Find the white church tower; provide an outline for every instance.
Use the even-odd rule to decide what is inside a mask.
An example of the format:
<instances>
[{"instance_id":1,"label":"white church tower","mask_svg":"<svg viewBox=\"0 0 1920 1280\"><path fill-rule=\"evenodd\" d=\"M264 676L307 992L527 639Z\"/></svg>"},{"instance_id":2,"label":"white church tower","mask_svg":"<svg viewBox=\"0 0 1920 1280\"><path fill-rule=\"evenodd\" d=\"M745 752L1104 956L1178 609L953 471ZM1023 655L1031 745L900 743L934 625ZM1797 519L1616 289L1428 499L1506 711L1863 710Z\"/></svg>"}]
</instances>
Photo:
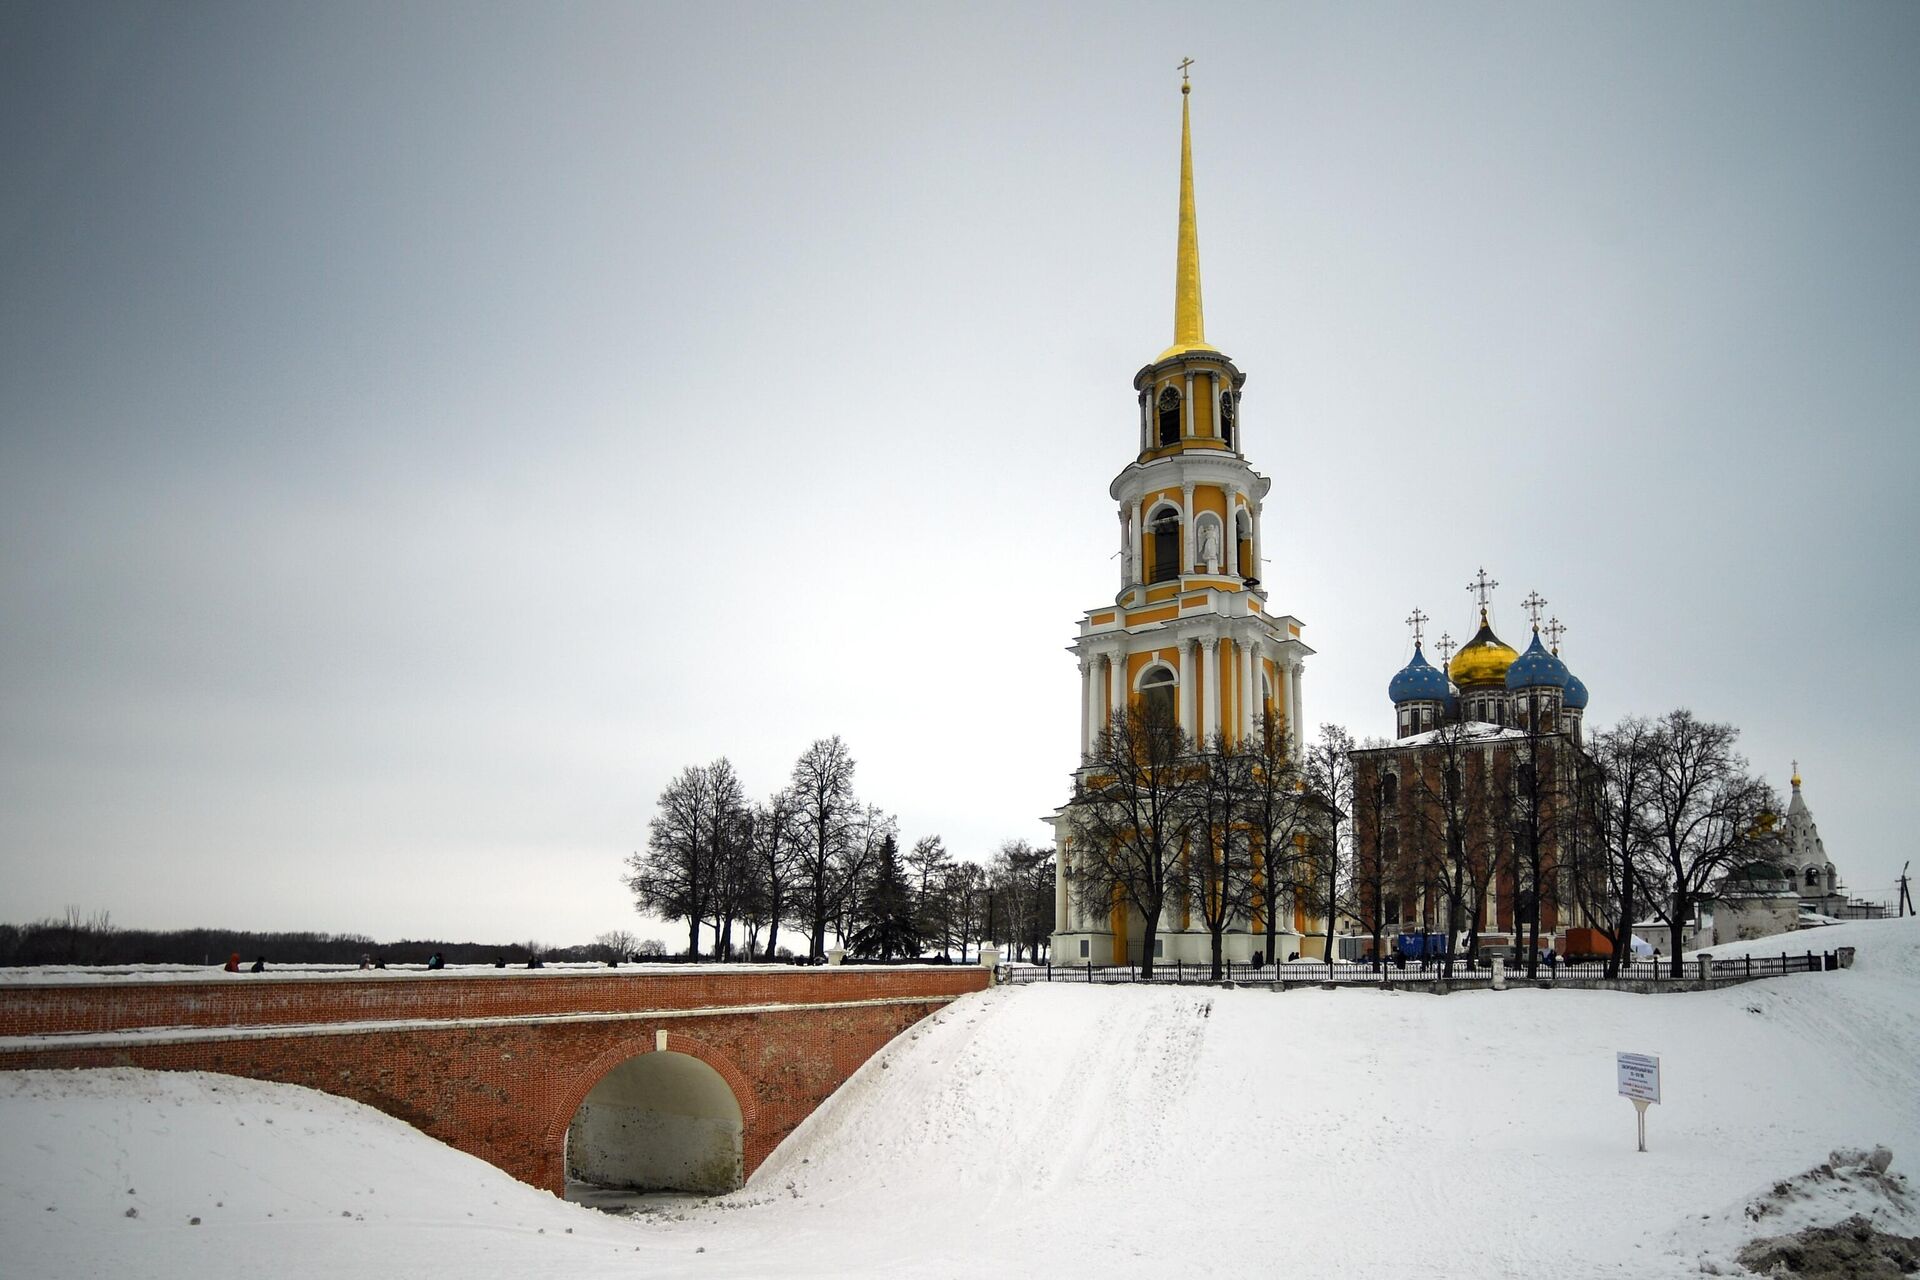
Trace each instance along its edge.
<instances>
[{"instance_id":1,"label":"white church tower","mask_svg":"<svg viewBox=\"0 0 1920 1280\"><path fill-rule=\"evenodd\" d=\"M1080 750L1084 757L1117 710L1153 708L1176 716L1182 729L1198 742L1222 732L1231 742L1249 735L1263 714L1287 725L1296 754L1300 744L1303 660L1313 652L1301 641L1302 622L1269 606L1268 578L1281 547L1262 533L1273 482L1249 465L1241 397L1246 374L1205 339L1192 165L1189 83L1183 83L1179 203L1173 343L1133 377L1138 408L1136 456L1109 485L1121 532L1120 581L1112 603L1086 611L1072 647L1081 675ZM1052 817L1059 849L1053 957L1063 963L1119 964L1138 961L1142 930L1124 907L1096 908L1072 901L1068 883L1069 850L1064 816ZM1198 960L1209 953L1207 935L1174 918L1160 921L1161 960ZM1243 928L1230 941L1231 961L1249 960L1249 933ZM1283 495L1271 504L1276 528L1287 516Z\"/></svg>"}]
</instances>

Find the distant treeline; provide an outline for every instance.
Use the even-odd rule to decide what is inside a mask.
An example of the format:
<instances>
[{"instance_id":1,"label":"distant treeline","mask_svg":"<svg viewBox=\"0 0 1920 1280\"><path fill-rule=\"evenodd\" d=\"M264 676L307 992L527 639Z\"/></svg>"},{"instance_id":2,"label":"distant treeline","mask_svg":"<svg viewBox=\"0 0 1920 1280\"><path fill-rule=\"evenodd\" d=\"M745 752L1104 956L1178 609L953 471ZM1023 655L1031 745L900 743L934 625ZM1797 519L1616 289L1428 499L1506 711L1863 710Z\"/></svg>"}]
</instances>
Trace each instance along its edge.
<instances>
[{"instance_id":1,"label":"distant treeline","mask_svg":"<svg viewBox=\"0 0 1920 1280\"><path fill-rule=\"evenodd\" d=\"M236 952L248 963L261 956L271 964L358 964L363 955L392 964L423 964L438 951L447 964L524 963L537 954L543 961L605 960L621 954L598 942L567 947L549 947L536 942L499 943L455 942L429 939L377 942L367 935L305 931L273 932L212 928L197 928L163 931L114 927L103 913L86 920L71 911L65 919L51 919L20 925L0 924L0 966L170 964L219 965ZM659 946L640 944L632 950L647 951Z\"/></svg>"}]
</instances>

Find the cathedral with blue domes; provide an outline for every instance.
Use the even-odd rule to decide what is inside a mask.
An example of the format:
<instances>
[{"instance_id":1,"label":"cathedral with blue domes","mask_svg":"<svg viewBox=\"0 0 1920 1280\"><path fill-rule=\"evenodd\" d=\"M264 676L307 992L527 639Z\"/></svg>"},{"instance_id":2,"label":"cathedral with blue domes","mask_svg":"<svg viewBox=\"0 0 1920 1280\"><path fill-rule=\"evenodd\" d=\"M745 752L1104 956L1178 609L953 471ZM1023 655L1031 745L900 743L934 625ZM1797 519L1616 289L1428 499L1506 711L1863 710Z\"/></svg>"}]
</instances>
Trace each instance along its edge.
<instances>
[{"instance_id":1,"label":"cathedral with blue domes","mask_svg":"<svg viewBox=\"0 0 1920 1280\"><path fill-rule=\"evenodd\" d=\"M1467 722L1540 733L1564 733L1577 747L1582 741L1582 724L1589 692L1558 654L1559 641L1566 631L1556 617L1542 628L1538 618L1546 603L1535 591L1524 603L1534 623L1530 646L1519 654L1496 635L1490 620L1490 594L1498 585L1482 568L1470 586L1479 601L1478 631L1456 651L1446 635L1440 642L1444 670L1428 661L1423 650L1425 616L1416 608L1407 621L1414 631L1413 658L1389 681L1388 696L1395 706L1396 739L1408 739L1452 723Z\"/></svg>"}]
</instances>

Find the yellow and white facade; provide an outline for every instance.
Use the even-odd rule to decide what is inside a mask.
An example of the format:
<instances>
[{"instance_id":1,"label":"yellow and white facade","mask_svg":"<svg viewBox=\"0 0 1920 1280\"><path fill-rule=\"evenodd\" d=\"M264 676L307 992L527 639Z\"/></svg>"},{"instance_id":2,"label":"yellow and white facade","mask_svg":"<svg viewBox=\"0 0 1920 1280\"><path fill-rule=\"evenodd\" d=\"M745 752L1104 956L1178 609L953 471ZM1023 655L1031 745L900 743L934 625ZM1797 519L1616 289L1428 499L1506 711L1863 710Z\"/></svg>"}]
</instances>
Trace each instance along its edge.
<instances>
[{"instance_id":1,"label":"yellow and white facade","mask_svg":"<svg viewBox=\"0 0 1920 1280\"><path fill-rule=\"evenodd\" d=\"M1262 533L1273 483L1246 461L1241 396L1246 374L1205 339L1192 164L1189 85L1183 84L1179 217L1173 344L1134 376L1138 407L1137 454L1109 486L1117 508L1121 542L1119 589L1112 603L1087 611L1073 646L1081 678L1080 746L1083 757L1115 711L1162 699L1197 743L1223 733L1230 742L1251 735L1263 714L1284 720L1297 752L1304 718L1301 709L1304 659L1313 652L1301 639L1302 622L1271 607L1266 582L1277 548ZM1053 958L1059 963L1137 964L1143 930L1122 911L1086 913L1068 890L1069 851L1064 813L1054 815L1058 860ZM1159 959L1200 961L1210 956L1210 940L1196 922L1174 918L1159 922ZM1255 945L1245 924L1227 936L1228 959L1244 963ZM1284 495L1273 502L1278 525L1286 518Z\"/></svg>"}]
</instances>

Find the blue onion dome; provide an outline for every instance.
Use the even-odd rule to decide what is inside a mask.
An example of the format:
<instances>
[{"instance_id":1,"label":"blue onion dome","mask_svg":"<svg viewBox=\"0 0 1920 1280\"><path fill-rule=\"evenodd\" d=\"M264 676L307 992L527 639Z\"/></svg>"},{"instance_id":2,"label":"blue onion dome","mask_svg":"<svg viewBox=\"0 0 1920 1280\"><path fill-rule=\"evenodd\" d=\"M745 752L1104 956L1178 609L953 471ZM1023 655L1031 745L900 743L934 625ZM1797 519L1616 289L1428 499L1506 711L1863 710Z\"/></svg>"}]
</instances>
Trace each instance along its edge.
<instances>
[{"instance_id":1,"label":"blue onion dome","mask_svg":"<svg viewBox=\"0 0 1920 1280\"><path fill-rule=\"evenodd\" d=\"M1529 648L1507 668L1504 682L1508 691L1545 687L1564 689L1571 674L1561 660L1542 645L1539 635L1536 630Z\"/></svg>"},{"instance_id":2,"label":"blue onion dome","mask_svg":"<svg viewBox=\"0 0 1920 1280\"><path fill-rule=\"evenodd\" d=\"M1433 666L1424 658L1420 645L1416 642L1416 650L1411 661L1391 679L1388 692L1390 699L1396 704L1417 700L1443 701L1448 695L1448 682L1445 674Z\"/></svg>"},{"instance_id":3,"label":"blue onion dome","mask_svg":"<svg viewBox=\"0 0 1920 1280\"><path fill-rule=\"evenodd\" d=\"M1588 704L1588 691L1583 682L1569 671L1564 688L1563 705L1567 710L1584 710Z\"/></svg>"}]
</instances>

